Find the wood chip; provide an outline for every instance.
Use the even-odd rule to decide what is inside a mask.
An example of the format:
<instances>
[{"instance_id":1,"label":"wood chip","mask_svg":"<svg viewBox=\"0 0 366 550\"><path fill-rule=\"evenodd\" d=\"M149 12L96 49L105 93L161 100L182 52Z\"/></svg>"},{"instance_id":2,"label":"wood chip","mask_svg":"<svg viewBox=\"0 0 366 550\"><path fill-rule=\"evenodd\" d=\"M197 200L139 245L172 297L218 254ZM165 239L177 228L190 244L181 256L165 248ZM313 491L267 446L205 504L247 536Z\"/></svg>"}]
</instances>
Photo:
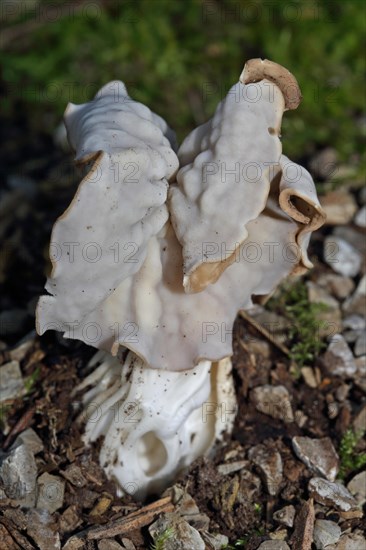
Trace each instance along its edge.
<instances>
[{"instance_id":1,"label":"wood chip","mask_svg":"<svg viewBox=\"0 0 366 550\"><path fill-rule=\"evenodd\" d=\"M292 546L292 550L311 550L313 538L315 515L313 499L308 499L310 501L304 502L295 520L295 529L290 541Z\"/></svg>"},{"instance_id":2,"label":"wood chip","mask_svg":"<svg viewBox=\"0 0 366 550\"><path fill-rule=\"evenodd\" d=\"M6 439L3 446L3 450L7 450L7 449L13 441L16 435L22 432L30 426L32 422L35 411L35 406L26 411L20 419L11 430Z\"/></svg>"},{"instance_id":3,"label":"wood chip","mask_svg":"<svg viewBox=\"0 0 366 550\"><path fill-rule=\"evenodd\" d=\"M240 310L239 313L242 318L250 324L261 334L270 342L287 356L289 356L290 352L289 349L275 338L273 336L266 328L261 325L254 319L243 310Z\"/></svg>"},{"instance_id":4,"label":"wood chip","mask_svg":"<svg viewBox=\"0 0 366 550\"><path fill-rule=\"evenodd\" d=\"M21 550L21 548L14 540L11 536L9 532L5 527L4 525L0 524L0 550Z\"/></svg>"},{"instance_id":5,"label":"wood chip","mask_svg":"<svg viewBox=\"0 0 366 550\"><path fill-rule=\"evenodd\" d=\"M89 515L90 516L102 516L109 508L114 498L110 495L103 495L98 501L96 505L94 506Z\"/></svg>"},{"instance_id":6,"label":"wood chip","mask_svg":"<svg viewBox=\"0 0 366 550\"><path fill-rule=\"evenodd\" d=\"M3 524L12 537L18 544L22 550L35 550L35 547L14 527L13 526L10 521L5 518L1 518L1 524ZM8 548L3 546L4 550L8 550Z\"/></svg>"},{"instance_id":7,"label":"wood chip","mask_svg":"<svg viewBox=\"0 0 366 550\"><path fill-rule=\"evenodd\" d=\"M147 525L154 520L156 516L164 512L171 512L174 510L174 506L171 501L171 497L168 496L144 507L137 511L132 513L125 517L110 523L106 526L97 527L92 529L87 532L87 540L99 540L105 538L111 538L118 535L124 534Z\"/></svg>"}]
</instances>

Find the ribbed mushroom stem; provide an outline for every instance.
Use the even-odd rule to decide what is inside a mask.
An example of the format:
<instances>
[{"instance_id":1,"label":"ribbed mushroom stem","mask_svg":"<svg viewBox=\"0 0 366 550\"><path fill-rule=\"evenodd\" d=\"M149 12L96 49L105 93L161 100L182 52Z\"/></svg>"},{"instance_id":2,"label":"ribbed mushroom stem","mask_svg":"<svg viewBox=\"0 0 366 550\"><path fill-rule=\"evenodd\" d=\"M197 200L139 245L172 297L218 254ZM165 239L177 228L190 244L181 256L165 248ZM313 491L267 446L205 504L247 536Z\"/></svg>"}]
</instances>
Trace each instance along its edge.
<instances>
[{"instance_id":1,"label":"ribbed mushroom stem","mask_svg":"<svg viewBox=\"0 0 366 550\"><path fill-rule=\"evenodd\" d=\"M221 438L223 433L231 430L236 411L236 402L231 373L231 363L229 359L214 363L202 360L193 370L174 372L150 368L132 352L128 352L123 362L107 353L97 355L101 364L83 381L78 390L95 384L83 397L84 411L80 417L80 421L86 421L84 439L87 444L105 436L100 452L100 462L108 477L117 481L121 493L128 493L137 498L144 498L148 494L163 491L185 467L189 466L196 458L209 452L217 439Z\"/></svg>"}]
</instances>

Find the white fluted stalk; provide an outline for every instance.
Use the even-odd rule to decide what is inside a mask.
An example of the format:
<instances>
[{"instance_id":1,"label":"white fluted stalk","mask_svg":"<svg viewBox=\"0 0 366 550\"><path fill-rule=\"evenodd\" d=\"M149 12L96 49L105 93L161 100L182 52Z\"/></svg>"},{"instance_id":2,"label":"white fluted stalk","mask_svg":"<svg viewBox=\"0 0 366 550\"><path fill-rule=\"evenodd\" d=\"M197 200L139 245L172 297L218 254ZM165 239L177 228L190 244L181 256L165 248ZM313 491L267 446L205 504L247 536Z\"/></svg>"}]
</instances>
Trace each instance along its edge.
<instances>
[{"instance_id":1,"label":"white fluted stalk","mask_svg":"<svg viewBox=\"0 0 366 550\"><path fill-rule=\"evenodd\" d=\"M217 363L202 361L193 369L177 372L149 368L133 352L129 352L123 362L107 353L98 356L101 365L79 386L78 390L94 384L93 388L84 395L83 402L85 409L81 418L86 421L84 439L87 444L105 436L100 453L100 462L108 477L116 480L121 490L142 499L148 494L162 491L177 475L197 458L209 452L216 440L221 438L223 433L231 430L236 410L236 403L231 372L231 361L227 358Z\"/></svg>"}]
</instances>

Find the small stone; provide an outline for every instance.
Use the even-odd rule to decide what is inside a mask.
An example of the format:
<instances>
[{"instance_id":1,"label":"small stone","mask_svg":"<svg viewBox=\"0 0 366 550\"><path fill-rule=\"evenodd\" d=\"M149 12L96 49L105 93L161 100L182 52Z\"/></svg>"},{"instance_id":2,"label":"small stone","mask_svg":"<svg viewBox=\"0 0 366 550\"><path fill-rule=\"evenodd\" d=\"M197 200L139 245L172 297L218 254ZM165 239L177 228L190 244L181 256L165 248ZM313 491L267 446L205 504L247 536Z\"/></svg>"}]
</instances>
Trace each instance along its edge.
<instances>
[{"instance_id":1,"label":"small stone","mask_svg":"<svg viewBox=\"0 0 366 550\"><path fill-rule=\"evenodd\" d=\"M74 535L69 538L65 543L62 548L62 550L84 550L87 548L85 544L85 540L84 540L77 535Z\"/></svg>"},{"instance_id":2,"label":"small stone","mask_svg":"<svg viewBox=\"0 0 366 550\"><path fill-rule=\"evenodd\" d=\"M0 367L0 379L1 383L0 388L0 403L9 400L14 399L24 394L25 390L24 382L22 376L20 368L19 362L14 360L7 363Z\"/></svg>"},{"instance_id":3,"label":"small stone","mask_svg":"<svg viewBox=\"0 0 366 550\"><path fill-rule=\"evenodd\" d=\"M27 533L35 542L38 550L60 550L61 546L60 537L57 530L57 526L49 513L45 510L32 509L28 513L27 520L28 518Z\"/></svg>"},{"instance_id":4,"label":"small stone","mask_svg":"<svg viewBox=\"0 0 366 550\"><path fill-rule=\"evenodd\" d=\"M364 205L366 204L366 186L363 186L359 193L358 198L361 204Z\"/></svg>"},{"instance_id":5,"label":"small stone","mask_svg":"<svg viewBox=\"0 0 366 550\"><path fill-rule=\"evenodd\" d=\"M85 550L86 546L85 544L85 540L76 535L70 537L65 543L62 548L62 550Z\"/></svg>"},{"instance_id":6,"label":"small stone","mask_svg":"<svg viewBox=\"0 0 366 550\"><path fill-rule=\"evenodd\" d=\"M343 332L343 336L345 340L348 344L352 344L355 343L360 334L360 331L350 330L349 331L345 331Z\"/></svg>"},{"instance_id":7,"label":"small stone","mask_svg":"<svg viewBox=\"0 0 366 550\"><path fill-rule=\"evenodd\" d=\"M336 390L335 395L336 399L341 403L345 401L349 393L350 387L351 386L345 383L342 383Z\"/></svg>"},{"instance_id":8,"label":"small stone","mask_svg":"<svg viewBox=\"0 0 366 550\"><path fill-rule=\"evenodd\" d=\"M357 371L354 380L355 385L357 385L363 391L366 393L366 356L362 356L355 358L355 362Z\"/></svg>"},{"instance_id":9,"label":"small stone","mask_svg":"<svg viewBox=\"0 0 366 550\"><path fill-rule=\"evenodd\" d=\"M191 526L181 517L173 513L165 513L160 516L158 520L151 525L148 530L154 540L169 529L171 530L171 536L166 538L164 545L164 550L192 550L193 548L196 550L205 550L205 543L197 530Z\"/></svg>"},{"instance_id":10,"label":"small stone","mask_svg":"<svg viewBox=\"0 0 366 550\"><path fill-rule=\"evenodd\" d=\"M330 192L321 199L321 203L327 217L325 223L328 225L344 225L349 223L352 219L357 211L357 204L352 194L345 190L339 188L339 190Z\"/></svg>"},{"instance_id":11,"label":"small stone","mask_svg":"<svg viewBox=\"0 0 366 550\"><path fill-rule=\"evenodd\" d=\"M83 475L81 471L80 467L75 464L70 464L65 471L59 473L73 485L76 487L83 487L86 485L87 481Z\"/></svg>"},{"instance_id":12,"label":"small stone","mask_svg":"<svg viewBox=\"0 0 366 550\"><path fill-rule=\"evenodd\" d=\"M136 548L132 541L129 539L122 537L121 540L122 544L123 543L125 550L136 550Z\"/></svg>"},{"instance_id":13,"label":"small stone","mask_svg":"<svg viewBox=\"0 0 366 550\"><path fill-rule=\"evenodd\" d=\"M345 241L355 248L359 252L361 256L364 256L366 249L366 241L363 232L354 227L348 226L338 226L334 228L333 232L333 236L341 239Z\"/></svg>"},{"instance_id":14,"label":"small stone","mask_svg":"<svg viewBox=\"0 0 366 550\"><path fill-rule=\"evenodd\" d=\"M311 281L307 281L306 285L308 290L308 295L309 301L313 304L318 304L320 303L325 305L332 309L336 309L339 307L338 302L335 298L328 293L325 289Z\"/></svg>"},{"instance_id":15,"label":"small stone","mask_svg":"<svg viewBox=\"0 0 366 550\"><path fill-rule=\"evenodd\" d=\"M241 470L245 467L248 466L248 462L243 460L239 461L237 461L229 463L221 464L217 468L219 473L223 475L227 475Z\"/></svg>"},{"instance_id":16,"label":"small stone","mask_svg":"<svg viewBox=\"0 0 366 550\"><path fill-rule=\"evenodd\" d=\"M366 547L366 540L362 534L356 533L349 533L341 536L340 540L334 549L339 550L364 550Z\"/></svg>"},{"instance_id":17,"label":"small stone","mask_svg":"<svg viewBox=\"0 0 366 550\"><path fill-rule=\"evenodd\" d=\"M340 406L338 402L333 401L327 404L327 413L329 418L332 419L336 418L338 415L340 410Z\"/></svg>"},{"instance_id":18,"label":"small stone","mask_svg":"<svg viewBox=\"0 0 366 550\"><path fill-rule=\"evenodd\" d=\"M339 469L339 458L334 448L331 440L327 437L320 439L314 439L307 437L298 437L294 436L292 440L292 445L295 453L306 466L311 470L325 477L330 481L334 481Z\"/></svg>"},{"instance_id":19,"label":"small stone","mask_svg":"<svg viewBox=\"0 0 366 550\"><path fill-rule=\"evenodd\" d=\"M364 275L360 281L353 295L342 304L342 308L345 314L357 314L362 316L366 316L366 275Z\"/></svg>"},{"instance_id":20,"label":"small stone","mask_svg":"<svg viewBox=\"0 0 366 550\"><path fill-rule=\"evenodd\" d=\"M315 178L320 178L327 181L331 180L337 170L338 162L338 154L336 150L330 147L326 147L326 148L320 151L315 153L311 159L309 165L310 170L312 174Z\"/></svg>"},{"instance_id":21,"label":"small stone","mask_svg":"<svg viewBox=\"0 0 366 550\"><path fill-rule=\"evenodd\" d=\"M37 481L38 489L37 508L41 510L46 510L51 514L63 506L65 483L60 477L51 475L46 472L40 476Z\"/></svg>"},{"instance_id":22,"label":"small stone","mask_svg":"<svg viewBox=\"0 0 366 550\"><path fill-rule=\"evenodd\" d=\"M267 341L256 339L251 339L247 342L245 342L247 348L249 353L251 353L255 355L260 355L265 358L269 358L271 353L271 347Z\"/></svg>"},{"instance_id":23,"label":"small stone","mask_svg":"<svg viewBox=\"0 0 366 550\"><path fill-rule=\"evenodd\" d=\"M36 500L36 487L37 467L33 453L24 445L20 445L5 456L0 467L0 477L3 481L3 485L6 495L20 505L29 508L33 508Z\"/></svg>"},{"instance_id":24,"label":"small stone","mask_svg":"<svg viewBox=\"0 0 366 550\"><path fill-rule=\"evenodd\" d=\"M24 444L31 452L35 455L42 451L44 448L43 442L40 438L32 428L28 428L19 434L16 438L11 448L14 449L20 445Z\"/></svg>"},{"instance_id":25,"label":"small stone","mask_svg":"<svg viewBox=\"0 0 366 550\"><path fill-rule=\"evenodd\" d=\"M59 525L61 533L68 533L74 531L82 524L82 520L79 513L77 505L71 505L63 512L60 518Z\"/></svg>"},{"instance_id":26,"label":"small stone","mask_svg":"<svg viewBox=\"0 0 366 550\"><path fill-rule=\"evenodd\" d=\"M359 411L358 411L353 420L353 428L355 433L360 435L362 437L366 432L366 404L364 404Z\"/></svg>"},{"instance_id":27,"label":"small stone","mask_svg":"<svg viewBox=\"0 0 366 550\"><path fill-rule=\"evenodd\" d=\"M302 367L301 370L301 374L307 386L311 388L314 388L319 387L318 386L321 381L318 380L316 375L314 369L310 367Z\"/></svg>"},{"instance_id":28,"label":"small stone","mask_svg":"<svg viewBox=\"0 0 366 550\"><path fill-rule=\"evenodd\" d=\"M200 511L196 503L190 494L186 492L183 488L178 485L175 485L173 491L173 502L176 506L176 511L178 511L180 515L185 516L192 516L196 515L200 513Z\"/></svg>"},{"instance_id":29,"label":"small stone","mask_svg":"<svg viewBox=\"0 0 366 550\"><path fill-rule=\"evenodd\" d=\"M324 261L335 271L343 275L353 277L359 273L361 266L362 258L360 253L350 244L346 241L333 235L331 235L326 237L324 245Z\"/></svg>"},{"instance_id":30,"label":"small stone","mask_svg":"<svg viewBox=\"0 0 366 550\"><path fill-rule=\"evenodd\" d=\"M363 317L359 315L353 314L354 315L350 315L343 319L342 323L343 327L343 329L348 329L356 331L361 331L365 329L366 327L366 319Z\"/></svg>"},{"instance_id":31,"label":"small stone","mask_svg":"<svg viewBox=\"0 0 366 550\"><path fill-rule=\"evenodd\" d=\"M366 206L364 205L357 213L354 219L354 223L359 227L364 228L366 227Z\"/></svg>"},{"instance_id":32,"label":"small stone","mask_svg":"<svg viewBox=\"0 0 366 550\"><path fill-rule=\"evenodd\" d=\"M342 300L348 297L355 288L355 284L353 280L349 277L339 275L331 273L326 274L322 275L318 278L317 283L320 286L327 288L329 292L339 299Z\"/></svg>"},{"instance_id":33,"label":"small stone","mask_svg":"<svg viewBox=\"0 0 366 550\"><path fill-rule=\"evenodd\" d=\"M220 550L228 546L229 540L227 536L219 534L212 534L206 531L202 531L201 534L203 540L206 544L206 548L209 550Z\"/></svg>"},{"instance_id":34,"label":"small stone","mask_svg":"<svg viewBox=\"0 0 366 550\"><path fill-rule=\"evenodd\" d=\"M252 473L249 469L245 469L240 471L240 485L237 497L237 501L243 504L247 504L249 500L250 501L254 501L258 495L261 489L261 481L259 477Z\"/></svg>"},{"instance_id":35,"label":"small stone","mask_svg":"<svg viewBox=\"0 0 366 550\"><path fill-rule=\"evenodd\" d=\"M302 411L301 410L297 410L296 412L295 410L295 421L297 425L301 428L304 427L308 420L308 416Z\"/></svg>"},{"instance_id":36,"label":"small stone","mask_svg":"<svg viewBox=\"0 0 366 550\"><path fill-rule=\"evenodd\" d=\"M339 483L329 481L319 477L317 478L312 478L309 482L308 488L310 494L318 503L333 507L342 511L348 511L357 508L357 502L348 490L344 486Z\"/></svg>"},{"instance_id":37,"label":"small stone","mask_svg":"<svg viewBox=\"0 0 366 550\"><path fill-rule=\"evenodd\" d=\"M18 362L22 361L28 352L33 347L34 343L34 339L33 335L31 336L29 335L23 339L21 341L16 347L9 351L10 359L13 360L18 361Z\"/></svg>"},{"instance_id":38,"label":"small stone","mask_svg":"<svg viewBox=\"0 0 366 550\"><path fill-rule=\"evenodd\" d=\"M273 515L273 519L278 523L282 525L284 525L288 527L292 527L294 522L295 514L296 512L294 506L290 505L288 505L281 509L276 511Z\"/></svg>"},{"instance_id":39,"label":"small stone","mask_svg":"<svg viewBox=\"0 0 366 550\"><path fill-rule=\"evenodd\" d=\"M283 466L281 456L279 452L272 449L268 449L265 445L259 444L249 450L248 457L256 465L263 476L268 492L271 496L275 496L279 492L283 477Z\"/></svg>"},{"instance_id":40,"label":"small stone","mask_svg":"<svg viewBox=\"0 0 366 550\"><path fill-rule=\"evenodd\" d=\"M353 495L359 506L363 506L366 501L366 470L354 476L350 481L347 486L347 488L352 495Z\"/></svg>"},{"instance_id":41,"label":"small stone","mask_svg":"<svg viewBox=\"0 0 366 550\"><path fill-rule=\"evenodd\" d=\"M290 550L290 548L286 542L281 540L268 540L261 543L257 550Z\"/></svg>"},{"instance_id":42,"label":"small stone","mask_svg":"<svg viewBox=\"0 0 366 550\"><path fill-rule=\"evenodd\" d=\"M188 523L198 531L207 530L209 529L210 522L210 518L205 514L203 513L199 513L195 515L188 515L182 516Z\"/></svg>"},{"instance_id":43,"label":"small stone","mask_svg":"<svg viewBox=\"0 0 366 550\"><path fill-rule=\"evenodd\" d=\"M339 301L332 296L321 286L310 281L309 280L306 284L308 292L308 298L311 303L322 304L327 307L317 312L317 316L319 337L327 337L331 330L331 334L341 331L342 323L342 318Z\"/></svg>"},{"instance_id":44,"label":"small stone","mask_svg":"<svg viewBox=\"0 0 366 550\"><path fill-rule=\"evenodd\" d=\"M250 396L255 405L256 409L261 412L274 418L278 418L287 423L294 421L294 418L289 394L286 388L281 385L276 386L268 385L256 386L251 392Z\"/></svg>"},{"instance_id":45,"label":"small stone","mask_svg":"<svg viewBox=\"0 0 366 550\"><path fill-rule=\"evenodd\" d=\"M332 521L320 519L315 521L314 530L314 542L316 546L317 550L323 550L331 544L335 544L339 541L341 534L341 528L337 524Z\"/></svg>"},{"instance_id":46,"label":"small stone","mask_svg":"<svg viewBox=\"0 0 366 550\"><path fill-rule=\"evenodd\" d=\"M224 459L226 461L228 461L239 456L240 452L240 449L236 448L232 449L228 450L230 451L225 452Z\"/></svg>"},{"instance_id":47,"label":"small stone","mask_svg":"<svg viewBox=\"0 0 366 550\"><path fill-rule=\"evenodd\" d=\"M272 540L283 541L288 537L288 533L286 529L277 529L277 530L270 533L269 534L270 539Z\"/></svg>"},{"instance_id":48,"label":"small stone","mask_svg":"<svg viewBox=\"0 0 366 550\"><path fill-rule=\"evenodd\" d=\"M362 332L358 337L355 344L354 351L355 356L357 357L361 356L366 355L366 332Z\"/></svg>"},{"instance_id":49,"label":"small stone","mask_svg":"<svg viewBox=\"0 0 366 550\"><path fill-rule=\"evenodd\" d=\"M112 539L103 539L98 542L98 550L124 550L124 548L116 541Z\"/></svg>"},{"instance_id":50,"label":"small stone","mask_svg":"<svg viewBox=\"0 0 366 550\"><path fill-rule=\"evenodd\" d=\"M353 355L347 343L341 334L335 334L332 338L326 352L321 356L321 362L329 374L333 376L353 377L357 370Z\"/></svg>"},{"instance_id":51,"label":"small stone","mask_svg":"<svg viewBox=\"0 0 366 550\"><path fill-rule=\"evenodd\" d=\"M176 485L166 491L172 494L172 500L175 505L175 512L182 516L190 525L199 530L204 529L208 529L210 520L207 515L201 514L199 509L193 498L181 487Z\"/></svg>"}]
</instances>

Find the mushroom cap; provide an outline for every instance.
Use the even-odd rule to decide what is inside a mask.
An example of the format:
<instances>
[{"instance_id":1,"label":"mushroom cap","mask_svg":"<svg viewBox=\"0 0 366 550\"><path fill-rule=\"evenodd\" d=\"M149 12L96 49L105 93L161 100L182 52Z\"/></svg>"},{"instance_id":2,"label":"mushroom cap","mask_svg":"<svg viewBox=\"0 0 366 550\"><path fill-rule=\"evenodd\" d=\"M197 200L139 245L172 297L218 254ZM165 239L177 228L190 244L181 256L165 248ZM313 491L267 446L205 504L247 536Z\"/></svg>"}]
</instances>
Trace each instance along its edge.
<instances>
[{"instance_id":1,"label":"mushroom cap","mask_svg":"<svg viewBox=\"0 0 366 550\"><path fill-rule=\"evenodd\" d=\"M273 82L281 91L285 100L285 110L289 110L296 109L300 103L302 98L301 92L297 80L287 69L276 63L267 59L263 60L259 58L248 60L245 65L239 80L244 84L249 84L265 80Z\"/></svg>"},{"instance_id":2,"label":"mushroom cap","mask_svg":"<svg viewBox=\"0 0 366 550\"><path fill-rule=\"evenodd\" d=\"M280 89L266 79L246 86L240 82L233 86L225 98L219 105L211 121L193 131L184 141L178 151L181 169L177 172L177 185L171 185L169 192L169 208L175 232L183 248L184 268L183 284L187 293L202 291L207 285L215 283L224 271L234 260L237 249L248 237L247 222L255 219L265 207L274 171L279 162L282 150L279 134L285 104L283 95ZM211 242L211 251L209 257L205 256L204 249ZM228 253L223 254L223 246Z\"/></svg>"},{"instance_id":3,"label":"mushroom cap","mask_svg":"<svg viewBox=\"0 0 366 550\"><path fill-rule=\"evenodd\" d=\"M257 102L249 102L247 85L237 83L218 107L212 120L190 134L179 150L182 167L177 175L178 185L172 185L169 204L171 221L166 204L168 181L176 172L177 158L164 133L168 135L166 125L131 100L126 119L121 115L127 103L122 87L118 109L111 93L73 112L69 126L69 136L77 151L77 158L87 165L93 157L94 162L67 211L54 225L53 243L77 242L82 250L91 240L101 246L102 254L97 262L87 262L80 254L74 263L65 255L56 262L46 287L53 295L41 297L37 310L37 331L42 334L48 329L61 330L64 335L116 354L120 346L130 349L149 366L156 369L183 371L193 368L203 360L218 361L232 354L232 328L238 310L252 307L253 298L269 295L283 278L312 266L306 254L310 233L324 222L325 217L317 198L314 184L309 173L282 155L278 133L285 102L279 87L263 80L250 86L260 96ZM202 167L234 162L242 161L260 167L259 176L253 185L249 177L230 178L224 183L214 169L212 177L202 178ZM137 243L133 262L117 261L111 247L116 242ZM123 168L132 161L140 175L132 182L111 174L111 162ZM143 138L147 119L149 123L146 144ZM96 125L92 112L93 108L100 123ZM91 238L88 225L96 230ZM94 177L100 166L100 179Z\"/></svg>"},{"instance_id":4,"label":"mushroom cap","mask_svg":"<svg viewBox=\"0 0 366 550\"><path fill-rule=\"evenodd\" d=\"M280 207L280 189L291 190L280 170L272 182L266 206L256 219L247 223L248 236L238 249L233 262L222 274L215 284L207 286L201 293L186 294L182 284L182 250L169 220L159 234L150 238L147 255L139 272L125 279L105 301L85 317L82 323L71 330L66 324L63 328L65 337L79 339L116 354L119 346L127 347L152 368L183 371L194 367L202 360L217 361L232 354L232 333L234 321L239 309L247 309L253 305L252 298L269 295L283 279L295 270L309 266L306 254L307 241L298 237L307 226L297 221ZM299 170L299 175L306 178L303 186L298 182L304 206L316 204L315 187L307 172ZM91 342L87 338L86 326L96 326L100 327L98 339ZM311 228L316 225L312 217L312 212L319 213L315 207L309 211ZM78 293L78 282L73 287ZM297 190L292 188L291 194Z\"/></svg>"},{"instance_id":5,"label":"mushroom cap","mask_svg":"<svg viewBox=\"0 0 366 550\"><path fill-rule=\"evenodd\" d=\"M89 103L77 106L69 104L65 114L65 122L70 143L76 151L76 160L84 165L87 173L80 184L70 205L54 225L51 240L50 253L53 269L45 287L51 295L41 297L37 310L37 329L41 334L48 328L58 329L57 323L78 323L112 293L123 279L132 275L140 269L146 256L146 248L151 236L159 232L169 218L166 202L169 179L173 177L178 167L178 160L165 134L172 138L172 133L165 122L143 105L132 100L127 94L125 86L120 82L111 82L101 89L94 100Z\"/></svg>"}]
</instances>

